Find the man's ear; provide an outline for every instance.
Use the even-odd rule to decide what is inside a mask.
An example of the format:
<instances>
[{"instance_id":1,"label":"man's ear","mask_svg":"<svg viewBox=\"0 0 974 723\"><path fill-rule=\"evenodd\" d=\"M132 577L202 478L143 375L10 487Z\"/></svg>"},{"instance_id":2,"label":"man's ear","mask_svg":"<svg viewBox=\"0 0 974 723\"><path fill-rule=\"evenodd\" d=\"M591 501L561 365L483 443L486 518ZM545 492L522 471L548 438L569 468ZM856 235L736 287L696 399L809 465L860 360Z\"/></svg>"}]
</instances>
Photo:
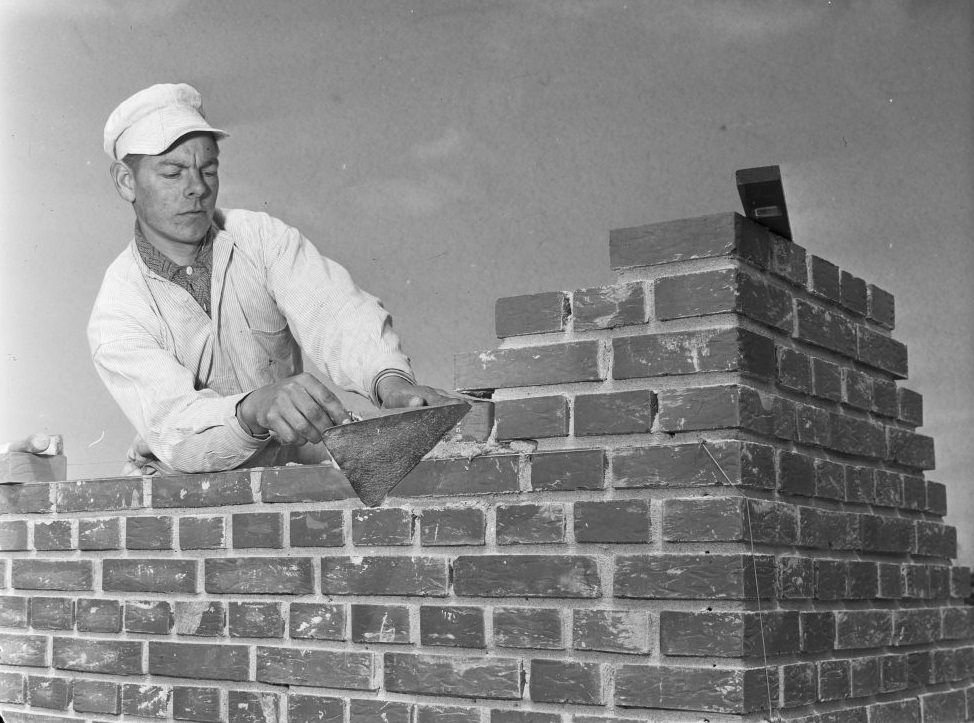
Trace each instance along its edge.
<instances>
[{"instance_id":1,"label":"man's ear","mask_svg":"<svg viewBox=\"0 0 974 723\"><path fill-rule=\"evenodd\" d=\"M122 199L130 203L134 202L136 197L135 186L134 170L123 162L115 160L111 166L110 171L114 184L119 195Z\"/></svg>"}]
</instances>

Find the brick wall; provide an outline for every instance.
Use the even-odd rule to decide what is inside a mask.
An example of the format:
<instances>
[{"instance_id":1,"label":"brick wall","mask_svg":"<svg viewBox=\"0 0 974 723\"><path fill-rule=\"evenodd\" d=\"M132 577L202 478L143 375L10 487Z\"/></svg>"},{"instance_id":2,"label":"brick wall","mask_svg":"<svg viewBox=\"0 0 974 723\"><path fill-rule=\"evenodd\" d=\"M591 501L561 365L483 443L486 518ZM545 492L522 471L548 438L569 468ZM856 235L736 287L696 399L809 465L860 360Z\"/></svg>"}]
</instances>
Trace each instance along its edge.
<instances>
[{"instance_id":1,"label":"brick wall","mask_svg":"<svg viewBox=\"0 0 974 723\"><path fill-rule=\"evenodd\" d=\"M341 477L326 467L293 467L204 475L0 485L0 710L7 721L162 719L191 721L381 723L603 723L613 721L958 721L974 716L974 609L963 602L971 590L970 569L952 566L957 532L944 524L945 487L923 476L934 464L932 440L914 430L923 423L921 396L898 384L907 375L907 348L891 336L895 311L890 294L731 213L612 232L609 258L620 279L614 286L500 299L495 310L500 349L456 357L456 387L493 398L482 405L376 509L363 508Z\"/></svg>"}]
</instances>

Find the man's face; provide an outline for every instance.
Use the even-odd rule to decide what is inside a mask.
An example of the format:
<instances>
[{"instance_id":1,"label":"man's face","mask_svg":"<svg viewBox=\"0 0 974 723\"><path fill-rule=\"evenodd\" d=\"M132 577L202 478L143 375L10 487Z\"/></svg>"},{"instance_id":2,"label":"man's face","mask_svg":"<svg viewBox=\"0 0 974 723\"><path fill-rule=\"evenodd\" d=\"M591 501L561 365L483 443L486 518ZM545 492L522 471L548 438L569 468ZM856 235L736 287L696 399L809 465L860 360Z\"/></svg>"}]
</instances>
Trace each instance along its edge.
<instances>
[{"instance_id":1,"label":"man's face","mask_svg":"<svg viewBox=\"0 0 974 723\"><path fill-rule=\"evenodd\" d=\"M218 166L218 146L209 133L187 135L164 153L157 156L143 156L133 171L134 210L146 237L158 245L174 249L197 243L206 233L212 221L219 189Z\"/></svg>"}]
</instances>

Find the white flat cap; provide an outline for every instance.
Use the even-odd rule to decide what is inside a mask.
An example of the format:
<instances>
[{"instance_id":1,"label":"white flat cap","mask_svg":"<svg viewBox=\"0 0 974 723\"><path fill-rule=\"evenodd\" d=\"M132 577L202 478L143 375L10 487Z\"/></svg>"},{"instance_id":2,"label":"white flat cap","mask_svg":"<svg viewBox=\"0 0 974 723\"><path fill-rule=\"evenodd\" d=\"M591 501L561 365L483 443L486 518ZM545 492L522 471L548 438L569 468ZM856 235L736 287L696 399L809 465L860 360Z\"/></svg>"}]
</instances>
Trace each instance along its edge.
<instances>
[{"instance_id":1,"label":"white flat cap","mask_svg":"<svg viewBox=\"0 0 974 723\"><path fill-rule=\"evenodd\" d=\"M227 132L211 127L204 117L201 94L189 84L157 84L136 93L122 102L110 115L104 130L104 151L116 161L129 154L159 155L186 133L203 131L212 133L216 139L227 137Z\"/></svg>"}]
</instances>

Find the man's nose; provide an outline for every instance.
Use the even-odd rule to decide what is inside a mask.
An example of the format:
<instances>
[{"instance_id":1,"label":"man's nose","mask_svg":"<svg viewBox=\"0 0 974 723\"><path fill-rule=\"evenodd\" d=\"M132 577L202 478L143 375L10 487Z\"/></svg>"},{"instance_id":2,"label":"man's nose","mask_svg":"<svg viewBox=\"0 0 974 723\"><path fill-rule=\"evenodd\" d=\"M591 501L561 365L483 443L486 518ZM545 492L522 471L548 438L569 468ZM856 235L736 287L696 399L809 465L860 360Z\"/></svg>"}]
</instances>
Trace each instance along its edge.
<instances>
[{"instance_id":1,"label":"man's nose","mask_svg":"<svg viewBox=\"0 0 974 723\"><path fill-rule=\"evenodd\" d=\"M197 170L190 170L186 190L186 194L191 197L202 197L208 195L210 191L210 187L206 182L206 180L201 171Z\"/></svg>"}]
</instances>

